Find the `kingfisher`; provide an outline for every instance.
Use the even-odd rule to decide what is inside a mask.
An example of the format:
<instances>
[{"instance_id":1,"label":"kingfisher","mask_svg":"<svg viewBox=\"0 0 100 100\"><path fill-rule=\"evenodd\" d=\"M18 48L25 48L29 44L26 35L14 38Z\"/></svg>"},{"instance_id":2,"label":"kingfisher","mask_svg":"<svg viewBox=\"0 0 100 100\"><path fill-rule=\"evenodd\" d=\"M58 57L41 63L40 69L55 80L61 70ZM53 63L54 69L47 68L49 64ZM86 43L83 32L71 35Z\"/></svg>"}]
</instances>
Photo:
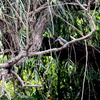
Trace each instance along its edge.
<instances>
[{"instance_id":1,"label":"kingfisher","mask_svg":"<svg viewBox=\"0 0 100 100\"><path fill-rule=\"evenodd\" d=\"M67 43L69 42L67 41L60 36L55 40L55 42L58 41L59 41L59 42L62 46L66 44Z\"/></svg>"}]
</instances>

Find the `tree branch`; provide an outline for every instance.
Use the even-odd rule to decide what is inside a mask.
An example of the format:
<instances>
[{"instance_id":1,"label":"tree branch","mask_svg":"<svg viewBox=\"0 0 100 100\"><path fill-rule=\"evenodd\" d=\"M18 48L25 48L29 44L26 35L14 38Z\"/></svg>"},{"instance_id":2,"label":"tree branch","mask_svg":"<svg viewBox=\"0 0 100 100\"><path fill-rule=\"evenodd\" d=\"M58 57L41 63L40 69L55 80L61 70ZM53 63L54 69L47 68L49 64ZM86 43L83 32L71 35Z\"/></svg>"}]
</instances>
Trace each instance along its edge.
<instances>
[{"instance_id":1,"label":"tree branch","mask_svg":"<svg viewBox=\"0 0 100 100\"><path fill-rule=\"evenodd\" d=\"M11 53L11 49L5 49L5 50L0 52L0 55L2 55L6 53ZM19 51L13 51L13 53L17 53Z\"/></svg>"},{"instance_id":2,"label":"tree branch","mask_svg":"<svg viewBox=\"0 0 100 100\"><path fill-rule=\"evenodd\" d=\"M0 68L4 68L11 67L18 62L21 58L26 57L27 54L26 51L23 50L23 51L19 53L19 55L14 58L13 58L9 61L5 63L0 64Z\"/></svg>"},{"instance_id":3,"label":"tree branch","mask_svg":"<svg viewBox=\"0 0 100 100\"><path fill-rule=\"evenodd\" d=\"M3 19L0 18L0 21L5 23L9 28L14 28L12 26L7 20ZM0 30L2 30L1 28Z\"/></svg>"},{"instance_id":4,"label":"tree branch","mask_svg":"<svg viewBox=\"0 0 100 100\"><path fill-rule=\"evenodd\" d=\"M22 23L25 28L26 28L26 26L23 21L22 19L15 8L14 8L9 0L7 0L9 4L14 11L16 15Z\"/></svg>"},{"instance_id":5,"label":"tree branch","mask_svg":"<svg viewBox=\"0 0 100 100\"><path fill-rule=\"evenodd\" d=\"M83 10L88 11L79 1L80 0L76 0L79 5Z\"/></svg>"},{"instance_id":6,"label":"tree branch","mask_svg":"<svg viewBox=\"0 0 100 100\"><path fill-rule=\"evenodd\" d=\"M2 94L0 96L1 98L4 94L4 80L5 82L4 73L2 76L2 83L0 87L1 87L1 90Z\"/></svg>"},{"instance_id":7,"label":"tree branch","mask_svg":"<svg viewBox=\"0 0 100 100\"><path fill-rule=\"evenodd\" d=\"M40 8L35 9L35 11L32 11L27 14L30 16L34 13L35 14L40 12L48 7L47 5L48 5L47 1L46 3L39 7Z\"/></svg>"},{"instance_id":8,"label":"tree branch","mask_svg":"<svg viewBox=\"0 0 100 100\"><path fill-rule=\"evenodd\" d=\"M5 84L5 82L6 78L5 78L8 73L8 71L9 70L5 69L1 71L0 74L0 80L2 80L2 84L0 86L2 95L1 93L0 97L2 97L5 93L6 91L7 94L7 98L8 96L9 100L11 100L11 96L9 92L4 88Z\"/></svg>"},{"instance_id":9,"label":"tree branch","mask_svg":"<svg viewBox=\"0 0 100 100\"><path fill-rule=\"evenodd\" d=\"M92 18L92 17L89 12L89 8L86 9L79 1L80 0L76 0L79 5L83 10L87 12L90 24L92 29L90 33L87 35L90 36L95 32L96 28L95 24ZM84 75L82 89L81 100L83 100L84 91L84 87L86 75L87 70L88 56L88 51L86 42L85 40L86 48L86 61ZM89 3L90 3L90 2L89 1Z\"/></svg>"},{"instance_id":10,"label":"tree branch","mask_svg":"<svg viewBox=\"0 0 100 100\"><path fill-rule=\"evenodd\" d=\"M25 85L23 80L21 79L19 75L12 70L11 69L11 73L17 77L17 78L20 82L23 88L24 87L35 87L39 88L43 86L41 85Z\"/></svg>"},{"instance_id":11,"label":"tree branch","mask_svg":"<svg viewBox=\"0 0 100 100\"><path fill-rule=\"evenodd\" d=\"M0 63L0 68L4 68L12 66L22 59L23 58L29 56L27 57L31 57L45 54L53 52L56 52L61 50L65 48L69 45L77 42L80 41L87 39L95 32L96 28L95 24L92 18L92 17L88 11L86 9L88 16L91 27L91 32L85 36L79 38L71 41L66 44L63 46L59 48L55 48L43 51L35 52L28 52L28 53L27 55L27 51L23 50L19 53L19 55L14 58L13 58L9 61L5 63L1 64ZM78 5L83 6L81 4ZM30 49L30 46L29 47Z\"/></svg>"},{"instance_id":12,"label":"tree branch","mask_svg":"<svg viewBox=\"0 0 100 100\"><path fill-rule=\"evenodd\" d=\"M20 54L14 58L13 58L9 61L5 63L0 64L0 68L4 68L12 66L18 62L18 61L24 57L29 56L27 57L31 57L45 54L53 52L56 52L61 50L65 48L69 45L83 40L87 39L95 32L96 28L94 24L94 22L92 22L93 26L92 25L93 28L91 32L87 35L77 39L73 40L69 42L63 46L59 48L55 48L43 51L35 52L29 52L28 56L26 51L24 51L20 52Z\"/></svg>"},{"instance_id":13,"label":"tree branch","mask_svg":"<svg viewBox=\"0 0 100 100\"><path fill-rule=\"evenodd\" d=\"M0 72L0 81L4 75L4 77L8 74L8 70L6 69L2 70Z\"/></svg>"}]
</instances>

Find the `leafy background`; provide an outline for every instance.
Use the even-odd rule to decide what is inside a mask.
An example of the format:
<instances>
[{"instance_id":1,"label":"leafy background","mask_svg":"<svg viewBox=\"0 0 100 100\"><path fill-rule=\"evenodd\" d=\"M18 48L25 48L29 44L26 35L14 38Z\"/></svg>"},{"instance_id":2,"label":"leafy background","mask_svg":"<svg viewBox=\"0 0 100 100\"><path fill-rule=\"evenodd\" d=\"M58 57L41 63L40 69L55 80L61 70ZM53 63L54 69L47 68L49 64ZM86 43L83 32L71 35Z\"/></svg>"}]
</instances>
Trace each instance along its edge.
<instances>
[{"instance_id":1,"label":"leafy background","mask_svg":"<svg viewBox=\"0 0 100 100\"><path fill-rule=\"evenodd\" d=\"M81 64L80 65L76 64L72 61L69 59L67 59L63 61L59 60L59 56L56 52L54 53L55 57L53 57L51 53L48 57L48 55L35 57L31 58L26 58L25 61L22 66L16 67L16 64L14 67L15 72L26 82L30 84L40 84L44 86L41 88L30 87L22 88L18 80L14 77L13 77L5 82L5 86L7 91L8 91L12 98L12 100L46 100L50 98L50 99L57 100L80 100L81 98L82 88L84 73L85 65ZM84 11L78 8L78 6L69 5L65 5L63 1L55 0L51 0L52 7L48 7L48 11L50 12L51 21L49 21L49 24L46 31L43 35L43 37L50 37L55 39L56 37L61 36L68 41L73 40L69 37L71 36L75 38L78 38L89 33L91 28L90 27L89 20L87 17L87 13ZM99 100L97 96L95 95L99 93L100 84L99 86L100 77L99 74L97 70L95 70L95 66L94 66L90 64L86 73L86 79L85 83L84 100L91 100L91 98L94 98L94 100ZM100 45L100 7L98 7L98 9L93 10L89 10L96 24L96 31L87 42L88 45L93 46L99 47ZM14 11L11 8L6 0L1 0L0 3L0 18L4 18L13 24L16 24L16 20L13 18L7 17L7 14L2 14L2 12L6 12L9 11L8 16L12 16L12 17L16 16ZM28 12L26 11L27 5L27 0L15 0L17 1L10 0L10 1L15 8L19 13L20 17L26 20L26 16L24 15ZM26 33L25 28L23 25L21 29L18 33L20 37L20 44L24 46L25 48L25 41ZM0 63L6 62L8 60L7 57L8 56L0 55ZM5 92L3 96L0 99L1 100L9 100L9 97L6 92ZM68 22L74 26L79 30L83 33L81 34L73 28L66 23L67 22ZM3 50L2 43L0 43L1 52ZM41 6L42 5L44 1L40 0L39 2ZM0 39L2 36L2 32L0 32ZM84 43L86 42L82 41L79 43L86 44ZM84 0L80 0L83 4ZM9 9L8 11L6 8L7 6ZM32 4L34 2L31 0ZM37 15L36 18L38 18ZM100 4L99 2L98 5Z\"/></svg>"}]
</instances>

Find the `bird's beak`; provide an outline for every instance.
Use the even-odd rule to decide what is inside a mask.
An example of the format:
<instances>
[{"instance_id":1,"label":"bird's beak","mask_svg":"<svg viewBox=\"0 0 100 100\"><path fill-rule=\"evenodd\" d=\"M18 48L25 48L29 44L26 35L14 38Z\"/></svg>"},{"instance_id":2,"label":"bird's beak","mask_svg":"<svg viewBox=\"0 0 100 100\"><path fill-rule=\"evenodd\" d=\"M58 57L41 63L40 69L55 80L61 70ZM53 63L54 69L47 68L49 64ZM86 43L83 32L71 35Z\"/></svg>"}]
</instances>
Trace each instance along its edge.
<instances>
[{"instance_id":1,"label":"bird's beak","mask_svg":"<svg viewBox=\"0 0 100 100\"><path fill-rule=\"evenodd\" d=\"M53 42L57 42L59 39L57 39Z\"/></svg>"}]
</instances>

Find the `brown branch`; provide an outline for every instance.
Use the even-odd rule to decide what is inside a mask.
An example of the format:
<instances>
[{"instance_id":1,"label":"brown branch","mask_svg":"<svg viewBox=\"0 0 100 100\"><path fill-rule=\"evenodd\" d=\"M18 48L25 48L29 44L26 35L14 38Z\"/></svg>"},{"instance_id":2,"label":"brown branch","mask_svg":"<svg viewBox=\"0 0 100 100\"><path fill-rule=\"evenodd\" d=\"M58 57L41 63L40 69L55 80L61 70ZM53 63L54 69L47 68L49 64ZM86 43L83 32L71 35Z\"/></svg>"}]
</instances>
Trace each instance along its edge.
<instances>
[{"instance_id":1,"label":"brown branch","mask_svg":"<svg viewBox=\"0 0 100 100\"><path fill-rule=\"evenodd\" d=\"M5 82L4 73L2 76L2 83L0 87L1 87L1 90L2 94L0 96L1 98L4 94L4 80Z\"/></svg>"},{"instance_id":2,"label":"brown branch","mask_svg":"<svg viewBox=\"0 0 100 100\"><path fill-rule=\"evenodd\" d=\"M10 67L17 63L21 58L26 57L26 53L27 55L26 51L23 51L19 53L19 55L14 58L13 58L9 61L5 63L0 64L0 68L5 68Z\"/></svg>"},{"instance_id":3,"label":"brown branch","mask_svg":"<svg viewBox=\"0 0 100 100\"><path fill-rule=\"evenodd\" d=\"M33 11L29 12L29 16L30 16L34 13L35 14L40 12L48 7L47 5L48 5L47 1L46 3L39 7L40 8L35 9L35 11Z\"/></svg>"},{"instance_id":4,"label":"brown branch","mask_svg":"<svg viewBox=\"0 0 100 100\"><path fill-rule=\"evenodd\" d=\"M11 97L10 93L5 89L3 90L7 93L7 97L10 99L8 100L12 100Z\"/></svg>"},{"instance_id":5,"label":"brown branch","mask_svg":"<svg viewBox=\"0 0 100 100\"><path fill-rule=\"evenodd\" d=\"M7 20L3 19L0 18L0 21L5 23L9 28L12 28L12 26Z\"/></svg>"},{"instance_id":6,"label":"brown branch","mask_svg":"<svg viewBox=\"0 0 100 100\"><path fill-rule=\"evenodd\" d=\"M96 28L96 27L91 15L89 15L91 14L87 12L91 27L92 28L90 33L85 36L82 37L71 41L66 44L63 46L59 48L55 48L43 51L37 52L28 52L28 56L27 53L27 52L23 50L21 50L23 51L19 53L19 55L14 58L13 58L9 61L5 63L1 64L0 63L0 68L3 68L12 66L22 59L22 58L27 57L25 56L31 57L39 55L48 54L46 53L56 52L61 50L65 48L69 45L77 42L83 40L87 39L95 32ZM30 46L29 47L30 49ZM28 47L27 46L27 48L28 48Z\"/></svg>"},{"instance_id":7,"label":"brown branch","mask_svg":"<svg viewBox=\"0 0 100 100\"><path fill-rule=\"evenodd\" d=\"M0 55L2 55L6 53L11 53L12 52L11 49L5 49L4 51L0 52ZM13 53L17 53L19 51L13 51Z\"/></svg>"},{"instance_id":8,"label":"brown branch","mask_svg":"<svg viewBox=\"0 0 100 100\"><path fill-rule=\"evenodd\" d=\"M16 10L12 5L10 1L8 0L7 0L9 4L14 11L16 15L22 23L25 28L26 28L26 26L23 21L22 19Z\"/></svg>"},{"instance_id":9,"label":"brown branch","mask_svg":"<svg viewBox=\"0 0 100 100\"><path fill-rule=\"evenodd\" d=\"M1 87L1 90L2 94L0 96L1 98L4 94L5 91L7 93L7 97L11 100L11 96L9 92L4 88L5 84L5 78L8 73L8 69L5 69L1 71L0 74L0 78L2 81L2 83L0 87Z\"/></svg>"},{"instance_id":10,"label":"brown branch","mask_svg":"<svg viewBox=\"0 0 100 100\"><path fill-rule=\"evenodd\" d=\"M88 36L93 34L95 32L96 28L96 27L91 15L90 16L89 8L86 9L79 1L80 0L76 0L79 5L83 10L87 12L89 20L92 30L88 35ZM87 69L88 57L88 51L86 42L85 40L86 52L86 61L85 68L83 81L82 88L81 100L83 100L84 90L85 81Z\"/></svg>"},{"instance_id":11,"label":"brown branch","mask_svg":"<svg viewBox=\"0 0 100 100\"><path fill-rule=\"evenodd\" d=\"M83 10L87 11L89 10L85 8L79 1L80 0L76 0L76 1Z\"/></svg>"},{"instance_id":12,"label":"brown branch","mask_svg":"<svg viewBox=\"0 0 100 100\"><path fill-rule=\"evenodd\" d=\"M81 100L83 100L84 88L86 75L87 70L88 66L88 50L86 41L85 42L86 55L86 61L84 74L82 87L82 91Z\"/></svg>"},{"instance_id":13,"label":"brown branch","mask_svg":"<svg viewBox=\"0 0 100 100\"><path fill-rule=\"evenodd\" d=\"M0 74L0 80L2 80L2 84L0 86L2 95L1 93L0 97L2 97L4 94L5 91L8 95L7 95L10 100L11 100L11 97L8 91L4 88L5 84L5 78L8 73L8 69L5 69L1 71Z\"/></svg>"},{"instance_id":14,"label":"brown branch","mask_svg":"<svg viewBox=\"0 0 100 100\"><path fill-rule=\"evenodd\" d=\"M0 71L0 79L1 81L3 75L5 78L8 73L8 69L3 69L5 70Z\"/></svg>"},{"instance_id":15,"label":"brown branch","mask_svg":"<svg viewBox=\"0 0 100 100\"><path fill-rule=\"evenodd\" d=\"M69 45L80 41L84 40L88 38L94 33L96 29L93 29L89 34L83 37L73 40L69 42L63 46L59 48L55 48L43 51L37 52L30 52L28 57L33 57L34 56L41 55L53 52L56 52L61 50L65 48Z\"/></svg>"},{"instance_id":16,"label":"brown branch","mask_svg":"<svg viewBox=\"0 0 100 100\"><path fill-rule=\"evenodd\" d=\"M35 87L39 88L43 86L41 85L25 85L23 80L21 79L19 75L12 70L11 69L11 73L17 77L17 78L20 82L23 88L24 87Z\"/></svg>"},{"instance_id":17,"label":"brown branch","mask_svg":"<svg viewBox=\"0 0 100 100\"><path fill-rule=\"evenodd\" d=\"M54 15L58 17L70 26L74 29L82 36L84 36L82 32L73 25L71 24L67 21L61 17L57 14L53 12Z\"/></svg>"},{"instance_id":18,"label":"brown branch","mask_svg":"<svg viewBox=\"0 0 100 100\"><path fill-rule=\"evenodd\" d=\"M28 58L29 57L33 57L34 56L41 55L53 52L56 52L61 50L65 48L69 45L75 43L86 39L90 37L95 31L96 30L95 25L93 25L94 27L91 32L87 35L77 39L73 40L69 42L63 46L59 48L55 48L43 51L35 52L29 52ZM0 63L0 68L4 68L12 66L17 63L21 58L22 60L22 58L27 56L27 52L26 51L22 51L21 53L20 51L20 54L14 58L13 58L9 61L5 63L1 64Z\"/></svg>"},{"instance_id":19,"label":"brown branch","mask_svg":"<svg viewBox=\"0 0 100 100\"><path fill-rule=\"evenodd\" d=\"M29 41L29 21L28 23L29 17L29 13L28 15L30 8L30 0L28 0L28 9L27 13L28 11L26 18L27 18L26 25L26 42L28 45Z\"/></svg>"}]
</instances>

